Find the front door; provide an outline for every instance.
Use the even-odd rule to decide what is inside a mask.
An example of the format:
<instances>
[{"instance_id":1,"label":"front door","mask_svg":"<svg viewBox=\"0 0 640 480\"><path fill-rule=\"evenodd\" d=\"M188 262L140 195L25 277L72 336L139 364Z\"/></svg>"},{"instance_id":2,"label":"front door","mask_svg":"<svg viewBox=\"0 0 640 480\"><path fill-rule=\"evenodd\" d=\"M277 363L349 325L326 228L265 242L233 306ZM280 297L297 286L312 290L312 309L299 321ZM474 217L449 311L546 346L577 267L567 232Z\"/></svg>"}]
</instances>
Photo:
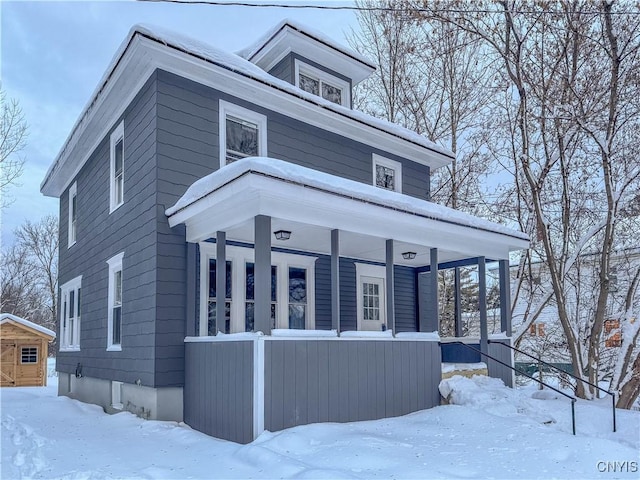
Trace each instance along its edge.
<instances>
[{"instance_id":1,"label":"front door","mask_svg":"<svg viewBox=\"0 0 640 480\"><path fill-rule=\"evenodd\" d=\"M385 282L384 278L363 275L359 277L358 307L359 311L360 329L370 331L382 331L386 324L385 286Z\"/></svg>"},{"instance_id":2,"label":"front door","mask_svg":"<svg viewBox=\"0 0 640 480\"><path fill-rule=\"evenodd\" d=\"M0 375L1 379L0 384L2 386L15 386L16 353L16 344L2 341L0 348L0 360L1 370Z\"/></svg>"}]
</instances>

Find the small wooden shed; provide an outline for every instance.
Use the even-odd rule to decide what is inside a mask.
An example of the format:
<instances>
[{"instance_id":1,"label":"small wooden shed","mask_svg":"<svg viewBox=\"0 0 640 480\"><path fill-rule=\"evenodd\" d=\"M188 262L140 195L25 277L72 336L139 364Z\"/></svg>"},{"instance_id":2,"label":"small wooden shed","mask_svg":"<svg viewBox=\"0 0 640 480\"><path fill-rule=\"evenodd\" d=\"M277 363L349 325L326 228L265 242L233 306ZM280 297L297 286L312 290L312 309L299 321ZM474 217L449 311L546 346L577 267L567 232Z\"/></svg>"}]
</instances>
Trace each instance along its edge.
<instances>
[{"instance_id":1,"label":"small wooden shed","mask_svg":"<svg viewBox=\"0 0 640 480\"><path fill-rule=\"evenodd\" d=\"M48 345L56 336L55 332L27 320L8 313L1 313L0 318L0 379L0 386L45 386L47 381L47 367Z\"/></svg>"}]
</instances>

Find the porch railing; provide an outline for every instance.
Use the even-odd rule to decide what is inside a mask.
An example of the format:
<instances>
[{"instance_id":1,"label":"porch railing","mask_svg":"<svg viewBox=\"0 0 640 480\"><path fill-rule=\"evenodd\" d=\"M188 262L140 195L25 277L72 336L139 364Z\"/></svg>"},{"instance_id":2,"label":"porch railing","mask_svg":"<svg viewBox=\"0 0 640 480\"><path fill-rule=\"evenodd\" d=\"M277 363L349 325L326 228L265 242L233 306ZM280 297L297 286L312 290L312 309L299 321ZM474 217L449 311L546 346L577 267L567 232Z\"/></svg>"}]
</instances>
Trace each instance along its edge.
<instances>
[{"instance_id":1,"label":"porch railing","mask_svg":"<svg viewBox=\"0 0 640 480\"><path fill-rule=\"evenodd\" d=\"M563 374L565 374L577 380L587 384L595 388L599 391L603 392L611 396L612 400L612 410L613 432L616 432L615 393L602 388L571 373L563 370L554 365L544 361L539 358L534 356L515 347L501 342L497 342L489 340L489 343L495 343L503 345L508 348L532 359L538 363L551 368ZM517 372L529 376L520 370L514 369Z\"/></svg>"},{"instance_id":2,"label":"porch railing","mask_svg":"<svg viewBox=\"0 0 640 480\"><path fill-rule=\"evenodd\" d=\"M535 378L524 372L518 370L512 366L474 347L462 342L457 341L455 342L447 342L450 344L458 344L474 351L482 356L486 357L518 373L520 373L540 384L541 384L567 398L571 400L572 434L576 435L575 405L577 399L574 397L567 394L552 386L547 384L540 380Z\"/></svg>"}]
</instances>

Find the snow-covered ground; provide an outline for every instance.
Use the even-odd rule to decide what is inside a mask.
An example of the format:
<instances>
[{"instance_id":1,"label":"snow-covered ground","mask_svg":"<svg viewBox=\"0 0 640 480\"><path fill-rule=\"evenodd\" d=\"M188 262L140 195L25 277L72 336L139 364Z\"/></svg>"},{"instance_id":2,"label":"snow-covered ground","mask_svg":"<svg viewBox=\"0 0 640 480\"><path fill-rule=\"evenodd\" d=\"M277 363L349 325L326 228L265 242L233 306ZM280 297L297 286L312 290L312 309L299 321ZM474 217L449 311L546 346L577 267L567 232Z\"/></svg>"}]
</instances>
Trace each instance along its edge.
<instances>
[{"instance_id":1,"label":"snow-covered ground","mask_svg":"<svg viewBox=\"0 0 640 480\"><path fill-rule=\"evenodd\" d=\"M576 410L578 436L571 436L570 401L530 388L510 390L494 379L454 377L440 386L455 404L439 407L398 418L345 424L315 424L273 433L266 432L250 445L240 445L215 439L175 423L142 420L128 413L108 416L98 407L56 396L57 378L51 377L46 388L6 388L1 390L1 479L36 478L90 479L113 478L174 478L178 479L251 478L558 478L587 479L640 478L640 412L618 411L618 433L612 433L610 401L578 402Z\"/></svg>"}]
</instances>

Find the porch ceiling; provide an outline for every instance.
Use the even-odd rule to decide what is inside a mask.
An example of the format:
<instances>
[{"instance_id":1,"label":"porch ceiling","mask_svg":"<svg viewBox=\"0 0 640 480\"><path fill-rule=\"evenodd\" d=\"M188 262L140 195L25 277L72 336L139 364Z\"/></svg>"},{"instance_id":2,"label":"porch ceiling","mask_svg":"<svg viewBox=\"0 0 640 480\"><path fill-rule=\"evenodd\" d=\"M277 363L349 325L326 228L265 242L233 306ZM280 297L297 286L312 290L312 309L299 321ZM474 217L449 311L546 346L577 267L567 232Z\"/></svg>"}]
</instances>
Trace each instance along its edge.
<instances>
[{"instance_id":1,"label":"porch ceiling","mask_svg":"<svg viewBox=\"0 0 640 480\"><path fill-rule=\"evenodd\" d=\"M525 235L496 224L419 199L326 174L274 159L252 158L236 162L196 182L178 202L166 212L171 226L185 223L187 242L199 242L215 236L216 231L227 231L227 239L254 243L253 218L258 214L272 217L272 231L287 230L293 232L289 241L272 240L272 246L322 253L330 253L330 230L340 229L340 255L367 260L385 261L385 239L394 239L395 263L418 266L429 264L429 248L439 248L438 261L443 262L480 256L506 260L510 251L527 248L528 241ZM407 251L417 252L416 258L410 261L404 260L401 254Z\"/></svg>"}]
</instances>

